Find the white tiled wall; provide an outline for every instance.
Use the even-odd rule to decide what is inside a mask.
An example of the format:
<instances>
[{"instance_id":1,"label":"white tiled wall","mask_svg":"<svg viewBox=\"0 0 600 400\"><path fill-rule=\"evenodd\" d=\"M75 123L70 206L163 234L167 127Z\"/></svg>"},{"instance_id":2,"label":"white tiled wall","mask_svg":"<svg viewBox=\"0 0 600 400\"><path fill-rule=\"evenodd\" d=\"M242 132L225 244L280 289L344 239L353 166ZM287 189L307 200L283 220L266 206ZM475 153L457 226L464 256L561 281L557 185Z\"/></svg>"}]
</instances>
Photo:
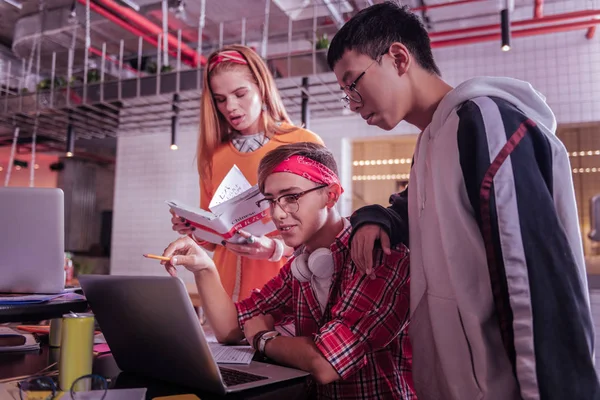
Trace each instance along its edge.
<instances>
[{"instance_id":1,"label":"white tiled wall","mask_svg":"<svg viewBox=\"0 0 600 400\"><path fill-rule=\"evenodd\" d=\"M154 274L163 273L157 263L142 259L141 254L147 252L161 252L168 243L177 236L170 230L168 208L163 202L171 197L198 204L198 179L195 166L196 128L190 128L181 132L179 151L169 151L169 132L159 135L125 137L119 139L117 156L111 272L121 274ZM585 30L512 40L513 48L509 53L500 52L499 43L493 42L435 50L434 54L445 78L452 85L471 77L481 75L505 75L529 81L546 96L560 123L570 123L600 120L600 33L592 40L585 39ZM340 210L345 214L350 213L351 186L351 139L417 132L415 128L402 124L393 131L385 132L366 125L359 117L313 119L310 128L321 136L338 160L341 178L346 191ZM587 6L594 5L593 1L586 0ZM554 12L547 6L547 14Z\"/></svg>"},{"instance_id":2,"label":"white tiled wall","mask_svg":"<svg viewBox=\"0 0 600 400\"><path fill-rule=\"evenodd\" d=\"M117 153L111 260L111 273L123 275L153 275L164 274L164 268L156 261L143 258L141 254L148 253L161 254L167 245L179 236L171 230L169 207L165 204L165 200L176 199L194 205L199 203L198 175L195 162L197 135L197 128L180 129L178 137L179 150L174 151L170 150L170 133L125 137L118 139ZM191 279L184 272L184 279Z\"/></svg>"},{"instance_id":3,"label":"white tiled wall","mask_svg":"<svg viewBox=\"0 0 600 400\"><path fill-rule=\"evenodd\" d=\"M445 78L452 84L457 84L475 75L508 76L528 81L539 91L546 96L560 123L566 123L597 120L600 116L600 67L600 40L598 36L591 40L584 39L585 31L575 31L566 33L532 37L513 40L513 49L509 52L501 52L497 43L488 43L484 45L473 45L442 49L435 52Z\"/></svg>"}]
</instances>

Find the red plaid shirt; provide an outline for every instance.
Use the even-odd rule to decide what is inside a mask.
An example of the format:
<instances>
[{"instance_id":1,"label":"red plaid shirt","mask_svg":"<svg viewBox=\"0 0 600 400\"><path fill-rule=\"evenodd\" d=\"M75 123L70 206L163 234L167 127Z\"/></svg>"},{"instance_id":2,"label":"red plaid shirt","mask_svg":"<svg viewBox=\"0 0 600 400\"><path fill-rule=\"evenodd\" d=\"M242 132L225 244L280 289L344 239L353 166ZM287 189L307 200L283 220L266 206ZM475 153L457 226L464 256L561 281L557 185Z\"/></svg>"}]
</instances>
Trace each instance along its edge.
<instances>
[{"instance_id":1,"label":"red plaid shirt","mask_svg":"<svg viewBox=\"0 0 600 400\"><path fill-rule=\"evenodd\" d=\"M408 336L409 306L409 256L406 247L398 247L389 257L379 252L374 270L377 279L370 279L358 271L351 260L348 242L352 227L346 226L330 247L333 253L335 265L329 300L323 314L309 283L294 279L289 262L259 291L255 292L248 298L236 304L240 328L249 319L260 314L271 314L279 325L295 322L296 336L312 336L317 347L342 378L327 385L317 385L317 398L354 399L416 399L412 378L412 351Z\"/></svg>"}]
</instances>

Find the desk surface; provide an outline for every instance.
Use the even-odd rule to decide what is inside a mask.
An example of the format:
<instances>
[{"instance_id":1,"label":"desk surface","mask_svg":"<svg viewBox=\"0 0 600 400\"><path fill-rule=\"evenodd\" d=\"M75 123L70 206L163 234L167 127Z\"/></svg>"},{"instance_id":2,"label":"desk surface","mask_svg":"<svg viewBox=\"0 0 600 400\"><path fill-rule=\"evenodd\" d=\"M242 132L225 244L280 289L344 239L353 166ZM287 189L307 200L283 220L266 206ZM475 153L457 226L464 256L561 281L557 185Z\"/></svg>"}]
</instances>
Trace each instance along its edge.
<instances>
[{"instance_id":1,"label":"desk surface","mask_svg":"<svg viewBox=\"0 0 600 400\"><path fill-rule=\"evenodd\" d=\"M157 380L132 375L120 371L112 355L108 354L94 358L93 372L111 379L111 388L127 388L144 387L148 389L146 399L150 400L156 397L192 393L196 394L201 400L214 399L223 397L189 388L182 387ZM0 354L0 379L28 375L33 375L59 359L59 349L53 349L44 344L39 352L35 352L12 354ZM307 398L307 379L299 379L285 382L226 396L227 399L273 399L298 400Z\"/></svg>"}]
</instances>

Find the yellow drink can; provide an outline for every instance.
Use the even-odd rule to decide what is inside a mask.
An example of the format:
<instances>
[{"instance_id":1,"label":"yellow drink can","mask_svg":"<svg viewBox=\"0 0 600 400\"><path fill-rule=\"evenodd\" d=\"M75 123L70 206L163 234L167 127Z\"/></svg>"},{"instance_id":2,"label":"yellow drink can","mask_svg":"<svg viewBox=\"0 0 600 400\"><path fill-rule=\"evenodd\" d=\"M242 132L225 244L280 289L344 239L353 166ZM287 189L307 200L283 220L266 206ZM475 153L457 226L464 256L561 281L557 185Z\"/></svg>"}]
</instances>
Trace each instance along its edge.
<instances>
[{"instance_id":1,"label":"yellow drink can","mask_svg":"<svg viewBox=\"0 0 600 400\"><path fill-rule=\"evenodd\" d=\"M92 373L94 331L94 324L95 320L93 314L79 314L71 313L63 316L62 325L61 346L59 368L59 385L61 390L65 391L69 391L74 381L80 377Z\"/></svg>"},{"instance_id":2,"label":"yellow drink can","mask_svg":"<svg viewBox=\"0 0 600 400\"><path fill-rule=\"evenodd\" d=\"M62 331L62 318L56 318L50 320L49 339L49 347L60 347L61 343Z\"/></svg>"}]
</instances>

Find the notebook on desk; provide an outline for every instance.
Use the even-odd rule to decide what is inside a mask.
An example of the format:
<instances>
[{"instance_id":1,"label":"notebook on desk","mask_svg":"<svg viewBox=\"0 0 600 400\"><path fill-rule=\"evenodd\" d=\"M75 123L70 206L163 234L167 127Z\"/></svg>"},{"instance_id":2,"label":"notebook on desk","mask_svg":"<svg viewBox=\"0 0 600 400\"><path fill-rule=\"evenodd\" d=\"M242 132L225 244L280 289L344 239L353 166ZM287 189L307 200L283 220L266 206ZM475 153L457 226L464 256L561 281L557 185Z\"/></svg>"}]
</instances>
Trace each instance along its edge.
<instances>
[{"instance_id":1,"label":"notebook on desk","mask_svg":"<svg viewBox=\"0 0 600 400\"><path fill-rule=\"evenodd\" d=\"M247 365L218 365L213 355L183 282L179 278L165 277L152 277L87 275L79 277L79 281L118 366L124 371L221 394L240 391L307 376L307 372L254 361Z\"/></svg>"}]
</instances>

